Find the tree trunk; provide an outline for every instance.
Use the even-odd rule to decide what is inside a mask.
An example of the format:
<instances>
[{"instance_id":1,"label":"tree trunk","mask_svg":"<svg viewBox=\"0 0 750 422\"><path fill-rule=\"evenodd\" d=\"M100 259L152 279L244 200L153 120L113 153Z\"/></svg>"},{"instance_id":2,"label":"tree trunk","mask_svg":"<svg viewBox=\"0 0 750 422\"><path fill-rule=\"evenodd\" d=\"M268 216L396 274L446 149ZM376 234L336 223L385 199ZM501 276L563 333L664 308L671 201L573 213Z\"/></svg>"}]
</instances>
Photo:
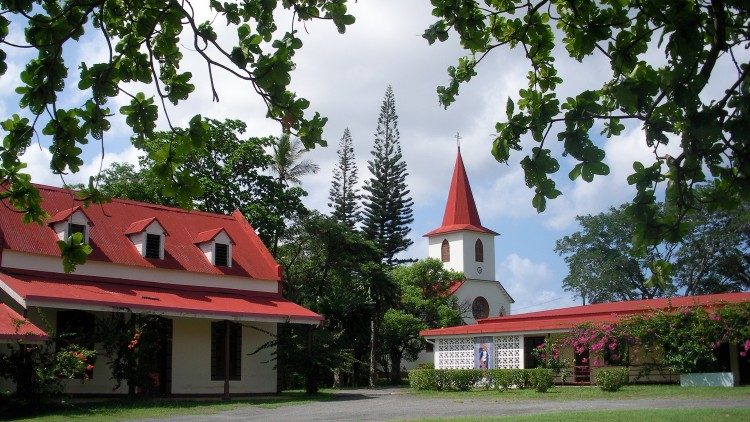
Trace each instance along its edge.
<instances>
[{"instance_id":1,"label":"tree trunk","mask_svg":"<svg viewBox=\"0 0 750 422\"><path fill-rule=\"evenodd\" d=\"M396 385L400 384L401 380L401 365L402 352L396 349L392 349L389 354L391 368L389 374L389 383L392 385Z\"/></svg>"},{"instance_id":2,"label":"tree trunk","mask_svg":"<svg viewBox=\"0 0 750 422\"><path fill-rule=\"evenodd\" d=\"M308 331L307 346L309 362L306 373L306 394L316 394L319 390L319 371L315 356L314 357L313 336L313 327L308 325Z\"/></svg>"},{"instance_id":3,"label":"tree trunk","mask_svg":"<svg viewBox=\"0 0 750 422\"><path fill-rule=\"evenodd\" d=\"M376 359L376 333L375 335L376 319L375 314L373 314L371 318L370 325L371 334L370 339L370 356L369 379L369 387L373 389L376 385L377 378Z\"/></svg>"}]
</instances>

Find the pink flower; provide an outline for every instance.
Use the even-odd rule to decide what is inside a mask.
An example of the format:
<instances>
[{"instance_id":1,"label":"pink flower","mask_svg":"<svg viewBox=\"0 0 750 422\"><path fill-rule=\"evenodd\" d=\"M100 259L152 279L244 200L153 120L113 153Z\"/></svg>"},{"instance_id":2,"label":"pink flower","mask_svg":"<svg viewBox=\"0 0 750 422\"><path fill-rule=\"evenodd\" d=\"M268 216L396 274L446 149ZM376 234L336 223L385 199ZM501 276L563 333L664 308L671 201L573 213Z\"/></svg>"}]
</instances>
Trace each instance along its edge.
<instances>
[{"instance_id":1,"label":"pink flower","mask_svg":"<svg viewBox=\"0 0 750 422\"><path fill-rule=\"evenodd\" d=\"M715 314L711 314L709 317L711 320L716 321L721 321L721 317L719 315Z\"/></svg>"},{"instance_id":2,"label":"pink flower","mask_svg":"<svg viewBox=\"0 0 750 422\"><path fill-rule=\"evenodd\" d=\"M747 353L747 351L742 351L738 353L740 354L739 355L742 357L746 357Z\"/></svg>"},{"instance_id":3,"label":"pink flower","mask_svg":"<svg viewBox=\"0 0 750 422\"><path fill-rule=\"evenodd\" d=\"M746 339L744 343L744 348L746 351L750 350L750 339Z\"/></svg>"},{"instance_id":4,"label":"pink flower","mask_svg":"<svg viewBox=\"0 0 750 422\"><path fill-rule=\"evenodd\" d=\"M611 351L613 351L617 348L617 344L614 342L613 342L608 345L610 346L608 346Z\"/></svg>"},{"instance_id":5,"label":"pink flower","mask_svg":"<svg viewBox=\"0 0 750 422\"><path fill-rule=\"evenodd\" d=\"M588 359L586 358L582 358L581 362L583 363L587 363L588 361Z\"/></svg>"},{"instance_id":6,"label":"pink flower","mask_svg":"<svg viewBox=\"0 0 750 422\"><path fill-rule=\"evenodd\" d=\"M88 366L87 364L86 371L93 371L94 367L94 365L89 364Z\"/></svg>"}]
</instances>

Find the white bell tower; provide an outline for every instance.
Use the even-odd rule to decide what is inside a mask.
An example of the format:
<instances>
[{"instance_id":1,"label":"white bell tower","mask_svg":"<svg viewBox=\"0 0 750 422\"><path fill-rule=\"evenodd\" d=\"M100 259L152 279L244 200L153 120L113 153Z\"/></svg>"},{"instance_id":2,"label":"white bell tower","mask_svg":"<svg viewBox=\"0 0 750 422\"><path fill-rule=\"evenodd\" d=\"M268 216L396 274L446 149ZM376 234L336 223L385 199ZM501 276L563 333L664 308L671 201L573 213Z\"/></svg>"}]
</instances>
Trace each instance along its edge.
<instances>
[{"instance_id":1,"label":"white bell tower","mask_svg":"<svg viewBox=\"0 0 750 422\"><path fill-rule=\"evenodd\" d=\"M450 291L458 300L465 321L468 325L486 317L510 314L510 305L514 302L500 282L495 280L495 255L494 240L498 233L482 226L462 159L459 147L443 219L441 226L425 234L429 242L428 256L441 260L446 268L464 273L464 280L457 280Z\"/></svg>"}]
</instances>

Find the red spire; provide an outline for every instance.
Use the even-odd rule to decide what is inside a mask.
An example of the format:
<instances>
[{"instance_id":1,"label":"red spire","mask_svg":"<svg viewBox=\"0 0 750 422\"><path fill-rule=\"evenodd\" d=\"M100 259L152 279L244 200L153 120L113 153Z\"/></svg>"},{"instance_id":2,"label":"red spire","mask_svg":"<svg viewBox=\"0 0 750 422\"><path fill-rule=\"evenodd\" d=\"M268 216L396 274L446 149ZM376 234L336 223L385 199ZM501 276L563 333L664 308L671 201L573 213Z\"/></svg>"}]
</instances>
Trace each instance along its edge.
<instances>
[{"instance_id":1,"label":"red spire","mask_svg":"<svg viewBox=\"0 0 750 422\"><path fill-rule=\"evenodd\" d=\"M464 230L486 233L497 235L497 233L482 226L462 159L459 147L458 151L450 188L441 227L429 232L425 236L431 236L439 234Z\"/></svg>"}]
</instances>

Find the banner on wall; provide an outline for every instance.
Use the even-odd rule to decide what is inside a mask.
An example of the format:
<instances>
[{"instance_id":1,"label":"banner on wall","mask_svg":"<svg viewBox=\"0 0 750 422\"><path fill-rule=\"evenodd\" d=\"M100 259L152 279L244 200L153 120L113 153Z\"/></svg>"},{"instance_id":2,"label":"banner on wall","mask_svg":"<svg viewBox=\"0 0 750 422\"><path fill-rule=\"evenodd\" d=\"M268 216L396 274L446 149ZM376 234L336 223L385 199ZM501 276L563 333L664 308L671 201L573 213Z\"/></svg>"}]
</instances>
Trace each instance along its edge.
<instances>
[{"instance_id":1,"label":"banner on wall","mask_svg":"<svg viewBox=\"0 0 750 422\"><path fill-rule=\"evenodd\" d=\"M489 336L483 337L474 337L474 369L489 369L495 367L495 358L493 337Z\"/></svg>"}]
</instances>

